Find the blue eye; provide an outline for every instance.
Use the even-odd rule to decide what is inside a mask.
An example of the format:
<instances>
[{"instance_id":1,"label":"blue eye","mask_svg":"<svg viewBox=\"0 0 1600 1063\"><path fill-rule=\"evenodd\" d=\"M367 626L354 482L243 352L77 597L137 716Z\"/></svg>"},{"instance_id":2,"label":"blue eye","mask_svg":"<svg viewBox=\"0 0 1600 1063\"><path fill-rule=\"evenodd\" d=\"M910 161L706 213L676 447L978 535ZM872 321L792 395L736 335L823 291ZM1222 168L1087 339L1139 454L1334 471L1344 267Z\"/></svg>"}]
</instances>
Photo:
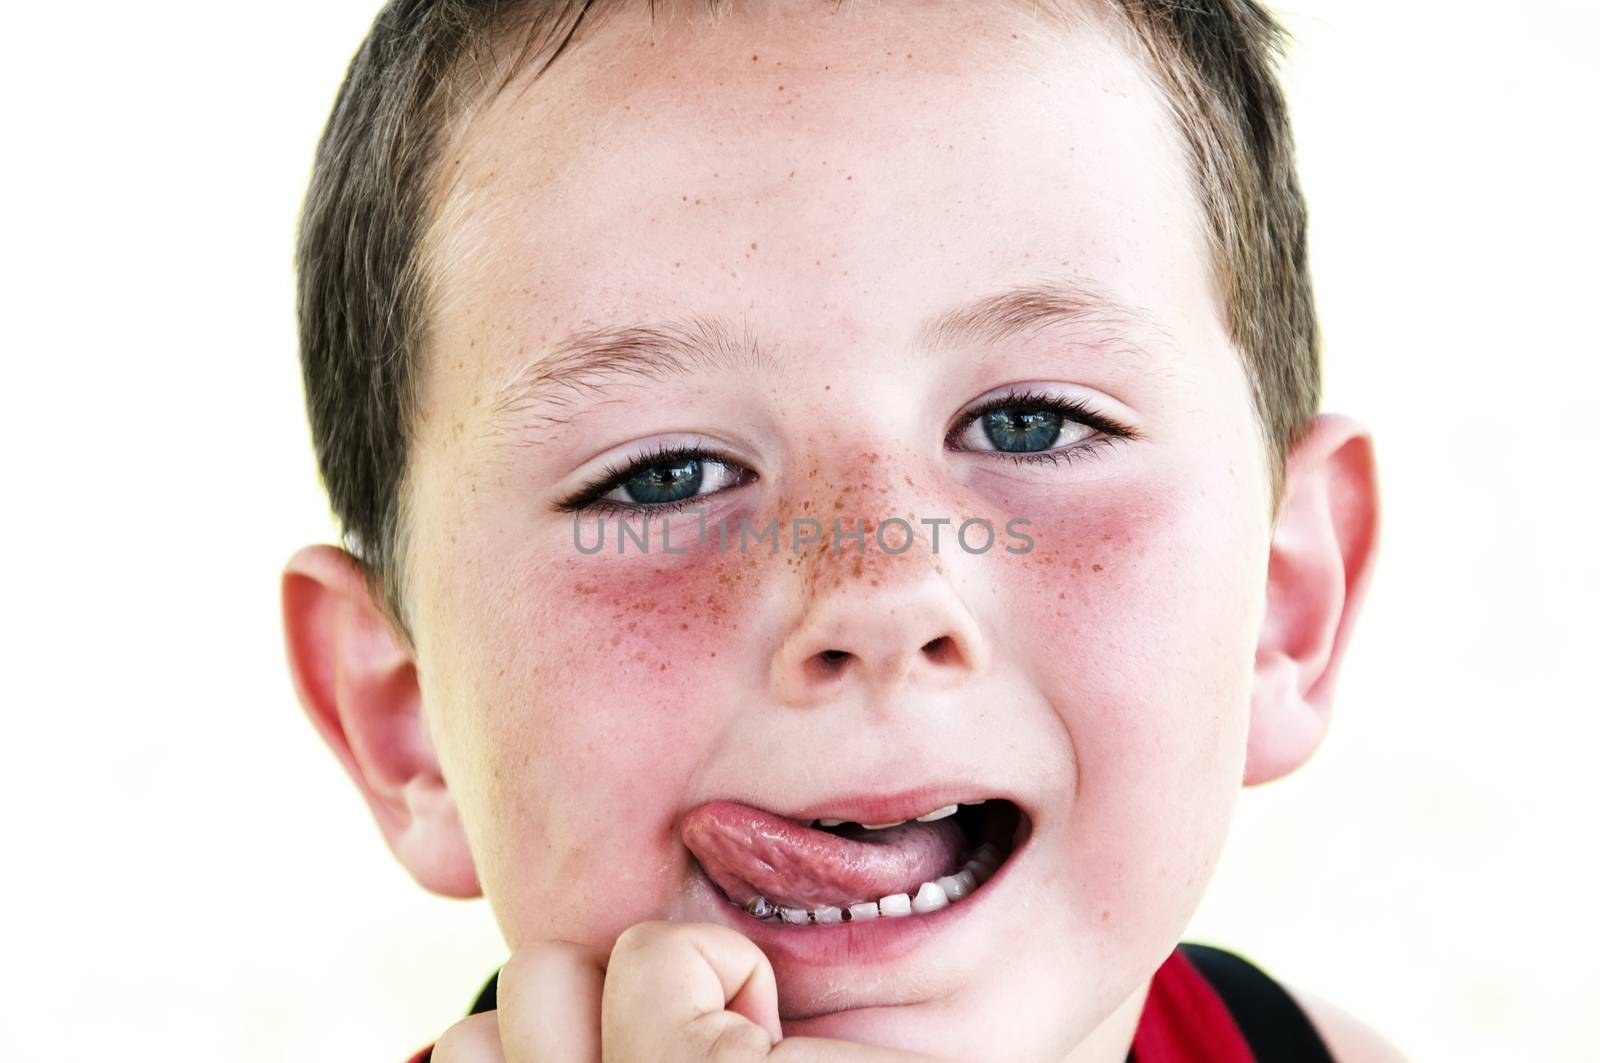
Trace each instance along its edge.
<instances>
[{"instance_id":1,"label":"blue eye","mask_svg":"<svg viewBox=\"0 0 1600 1063\"><path fill-rule=\"evenodd\" d=\"M704 467L700 458L690 457L668 463L664 462L641 467L620 485L630 501L642 504L659 504L676 502L696 495L704 479Z\"/></svg>"},{"instance_id":2,"label":"blue eye","mask_svg":"<svg viewBox=\"0 0 1600 1063\"><path fill-rule=\"evenodd\" d=\"M740 486L755 477L750 471L697 447L664 447L618 466L609 467L574 497L556 505L563 512L590 511L629 513L664 513L683 508L729 488Z\"/></svg>"},{"instance_id":3,"label":"blue eye","mask_svg":"<svg viewBox=\"0 0 1600 1063\"><path fill-rule=\"evenodd\" d=\"M1133 438L1135 431L1092 410L1084 401L1050 394L1027 391L996 396L966 413L951 431L946 444L957 450L1008 455L1015 461L1054 462L1062 458L1075 458L1111 440Z\"/></svg>"},{"instance_id":4,"label":"blue eye","mask_svg":"<svg viewBox=\"0 0 1600 1063\"><path fill-rule=\"evenodd\" d=\"M1056 443L1061 434L1064 418L1058 410L1013 408L988 411L979 419L985 436L997 449L1008 452L1034 452L1047 449Z\"/></svg>"}]
</instances>

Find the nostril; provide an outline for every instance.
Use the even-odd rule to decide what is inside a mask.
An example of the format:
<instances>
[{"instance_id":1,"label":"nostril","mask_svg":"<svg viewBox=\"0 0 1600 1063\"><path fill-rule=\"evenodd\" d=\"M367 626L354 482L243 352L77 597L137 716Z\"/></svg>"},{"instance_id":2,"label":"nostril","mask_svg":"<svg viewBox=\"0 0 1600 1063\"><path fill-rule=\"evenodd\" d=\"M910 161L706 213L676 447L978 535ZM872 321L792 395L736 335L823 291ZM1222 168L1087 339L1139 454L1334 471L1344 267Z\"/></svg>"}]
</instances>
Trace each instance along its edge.
<instances>
[{"instance_id":1,"label":"nostril","mask_svg":"<svg viewBox=\"0 0 1600 1063\"><path fill-rule=\"evenodd\" d=\"M838 678L845 665L846 660L852 656L851 652L837 649L826 649L813 654L803 665L809 681L817 683L829 683Z\"/></svg>"},{"instance_id":2,"label":"nostril","mask_svg":"<svg viewBox=\"0 0 1600 1063\"><path fill-rule=\"evenodd\" d=\"M955 662L959 656L959 651L955 640L948 636L942 636L925 643L921 648L921 652L934 662L940 664Z\"/></svg>"}]
</instances>

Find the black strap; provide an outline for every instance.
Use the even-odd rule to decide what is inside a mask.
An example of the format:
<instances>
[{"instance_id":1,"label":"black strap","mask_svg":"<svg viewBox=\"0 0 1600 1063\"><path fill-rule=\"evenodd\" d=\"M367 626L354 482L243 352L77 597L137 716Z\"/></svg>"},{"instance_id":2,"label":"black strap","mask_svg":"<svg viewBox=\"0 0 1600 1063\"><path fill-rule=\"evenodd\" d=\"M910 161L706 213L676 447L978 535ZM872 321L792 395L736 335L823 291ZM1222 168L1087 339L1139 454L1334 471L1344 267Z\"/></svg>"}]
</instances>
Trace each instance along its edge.
<instances>
[{"instance_id":1,"label":"black strap","mask_svg":"<svg viewBox=\"0 0 1600 1063\"><path fill-rule=\"evenodd\" d=\"M469 1015L495 1010L497 1006L497 983L499 971L498 968L490 977L479 993L470 1011Z\"/></svg>"},{"instance_id":2,"label":"black strap","mask_svg":"<svg viewBox=\"0 0 1600 1063\"><path fill-rule=\"evenodd\" d=\"M1329 1050L1300 1006L1281 985L1264 972L1242 957L1218 948L1183 942L1177 947L1214 988L1228 1009L1258 1063L1334 1063Z\"/></svg>"}]
</instances>

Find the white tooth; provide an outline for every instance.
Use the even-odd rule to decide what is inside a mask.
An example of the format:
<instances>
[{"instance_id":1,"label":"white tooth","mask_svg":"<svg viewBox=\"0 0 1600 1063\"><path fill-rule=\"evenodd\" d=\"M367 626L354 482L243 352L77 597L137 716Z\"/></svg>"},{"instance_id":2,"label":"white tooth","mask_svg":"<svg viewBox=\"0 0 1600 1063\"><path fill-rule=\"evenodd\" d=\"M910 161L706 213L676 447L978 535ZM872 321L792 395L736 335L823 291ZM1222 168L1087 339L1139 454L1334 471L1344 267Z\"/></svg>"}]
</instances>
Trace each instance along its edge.
<instances>
[{"instance_id":1,"label":"white tooth","mask_svg":"<svg viewBox=\"0 0 1600 1063\"><path fill-rule=\"evenodd\" d=\"M861 824L862 827L868 830L881 830L900 825L907 821L904 820L880 824Z\"/></svg>"},{"instance_id":2,"label":"white tooth","mask_svg":"<svg viewBox=\"0 0 1600 1063\"><path fill-rule=\"evenodd\" d=\"M921 816L916 817L918 822L931 822L939 820L955 814L959 806L954 804L945 806Z\"/></svg>"},{"instance_id":3,"label":"white tooth","mask_svg":"<svg viewBox=\"0 0 1600 1063\"><path fill-rule=\"evenodd\" d=\"M962 884L965 893L970 893L976 889L978 885L976 876L970 871L965 869L953 877Z\"/></svg>"},{"instance_id":4,"label":"white tooth","mask_svg":"<svg viewBox=\"0 0 1600 1063\"><path fill-rule=\"evenodd\" d=\"M879 911L887 917L909 916L912 912L912 904L909 895L905 893L898 893L881 898L878 903Z\"/></svg>"},{"instance_id":5,"label":"white tooth","mask_svg":"<svg viewBox=\"0 0 1600 1063\"><path fill-rule=\"evenodd\" d=\"M956 901L967 895L972 890L960 876L953 875L940 877L937 882L950 901Z\"/></svg>"},{"instance_id":6,"label":"white tooth","mask_svg":"<svg viewBox=\"0 0 1600 1063\"><path fill-rule=\"evenodd\" d=\"M817 824L822 827L836 827L842 825L845 821L841 819L824 818L817 820Z\"/></svg>"},{"instance_id":7,"label":"white tooth","mask_svg":"<svg viewBox=\"0 0 1600 1063\"><path fill-rule=\"evenodd\" d=\"M970 873L974 878L976 883L981 885L994 873L992 868L977 860L971 860L965 866L964 873Z\"/></svg>"},{"instance_id":8,"label":"white tooth","mask_svg":"<svg viewBox=\"0 0 1600 1063\"><path fill-rule=\"evenodd\" d=\"M879 917L879 905L875 902L862 902L853 904L849 908L852 922L869 921Z\"/></svg>"},{"instance_id":9,"label":"white tooth","mask_svg":"<svg viewBox=\"0 0 1600 1063\"><path fill-rule=\"evenodd\" d=\"M786 907L780 907L779 912L782 919L785 923L796 924L802 924L809 921L809 914L806 910Z\"/></svg>"},{"instance_id":10,"label":"white tooth","mask_svg":"<svg viewBox=\"0 0 1600 1063\"><path fill-rule=\"evenodd\" d=\"M944 889L936 882L925 882L920 887L912 903L912 909L919 914L929 913L946 907L949 903L949 899Z\"/></svg>"},{"instance_id":11,"label":"white tooth","mask_svg":"<svg viewBox=\"0 0 1600 1063\"><path fill-rule=\"evenodd\" d=\"M970 806L976 806L986 804L986 799L981 800L959 802L963 805Z\"/></svg>"},{"instance_id":12,"label":"white tooth","mask_svg":"<svg viewBox=\"0 0 1600 1063\"><path fill-rule=\"evenodd\" d=\"M837 907L823 905L813 910L812 914L815 922L821 924L833 924L842 922L842 910Z\"/></svg>"}]
</instances>

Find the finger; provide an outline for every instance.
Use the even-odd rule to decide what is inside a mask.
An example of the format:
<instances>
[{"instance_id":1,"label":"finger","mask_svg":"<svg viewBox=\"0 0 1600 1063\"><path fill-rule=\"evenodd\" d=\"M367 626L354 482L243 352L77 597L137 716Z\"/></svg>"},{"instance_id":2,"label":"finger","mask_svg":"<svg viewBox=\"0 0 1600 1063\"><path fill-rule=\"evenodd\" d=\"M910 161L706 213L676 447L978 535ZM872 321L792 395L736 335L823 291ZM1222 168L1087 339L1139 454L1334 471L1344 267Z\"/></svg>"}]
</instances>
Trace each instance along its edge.
<instances>
[{"instance_id":1,"label":"finger","mask_svg":"<svg viewBox=\"0 0 1600 1063\"><path fill-rule=\"evenodd\" d=\"M752 942L734 930L713 924L651 922L636 925L619 937L611 955L604 986L601 1029L606 1061L671 1059L681 1055L703 1058L714 1050L738 1059L737 1045L761 1053L780 1037L775 977L768 959Z\"/></svg>"},{"instance_id":2,"label":"finger","mask_svg":"<svg viewBox=\"0 0 1600 1063\"><path fill-rule=\"evenodd\" d=\"M605 976L600 957L591 949L570 942L546 941L516 952L500 971L497 984L500 1041L504 1047L506 1063L600 1063L601 994Z\"/></svg>"},{"instance_id":3,"label":"finger","mask_svg":"<svg viewBox=\"0 0 1600 1063\"><path fill-rule=\"evenodd\" d=\"M435 1044L430 1057L430 1063L506 1063L501 1051L499 1028L495 1013L491 1011L473 1015L449 1028Z\"/></svg>"}]
</instances>

